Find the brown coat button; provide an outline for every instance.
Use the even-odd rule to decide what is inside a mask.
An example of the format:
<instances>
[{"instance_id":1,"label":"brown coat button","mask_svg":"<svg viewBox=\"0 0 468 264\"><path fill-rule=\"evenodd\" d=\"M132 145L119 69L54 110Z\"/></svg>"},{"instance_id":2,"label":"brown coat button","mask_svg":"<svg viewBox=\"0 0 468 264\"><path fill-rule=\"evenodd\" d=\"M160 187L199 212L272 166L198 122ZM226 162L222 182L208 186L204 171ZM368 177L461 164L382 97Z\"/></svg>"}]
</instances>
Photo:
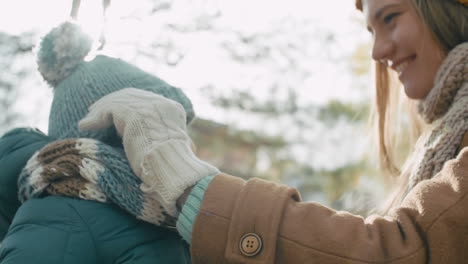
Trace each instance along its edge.
<instances>
[{"instance_id":1,"label":"brown coat button","mask_svg":"<svg viewBox=\"0 0 468 264\"><path fill-rule=\"evenodd\" d=\"M249 257L257 255L261 250L262 248L262 242L261 237L254 233L249 233L247 234L246 234L241 238L239 247L242 254Z\"/></svg>"}]
</instances>

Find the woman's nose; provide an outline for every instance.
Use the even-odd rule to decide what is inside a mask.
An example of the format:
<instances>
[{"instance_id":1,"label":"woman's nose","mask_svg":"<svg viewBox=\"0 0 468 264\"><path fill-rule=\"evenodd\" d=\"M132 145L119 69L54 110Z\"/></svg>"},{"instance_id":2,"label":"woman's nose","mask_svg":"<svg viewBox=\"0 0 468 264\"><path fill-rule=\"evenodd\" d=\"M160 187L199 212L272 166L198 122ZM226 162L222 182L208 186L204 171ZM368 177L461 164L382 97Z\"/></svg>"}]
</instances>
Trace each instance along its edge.
<instances>
[{"instance_id":1,"label":"woman's nose","mask_svg":"<svg viewBox=\"0 0 468 264\"><path fill-rule=\"evenodd\" d=\"M395 49L395 46L393 42L389 39L384 37L380 37L376 36L374 39L373 47L372 52L372 58L376 61L384 61L390 59Z\"/></svg>"}]
</instances>

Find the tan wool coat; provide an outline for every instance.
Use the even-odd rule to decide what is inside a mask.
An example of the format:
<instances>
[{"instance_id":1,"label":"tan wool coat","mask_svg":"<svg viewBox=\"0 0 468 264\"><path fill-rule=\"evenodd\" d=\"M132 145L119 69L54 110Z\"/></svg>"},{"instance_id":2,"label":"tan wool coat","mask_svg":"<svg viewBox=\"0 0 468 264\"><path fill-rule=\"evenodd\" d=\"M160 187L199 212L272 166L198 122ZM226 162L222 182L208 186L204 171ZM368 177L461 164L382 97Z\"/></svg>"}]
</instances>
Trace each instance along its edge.
<instances>
[{"instance_id":1,"label":"tan wool coat","mask_svg":"<svg viewBox=\"0 0 468 264\"><path fill-rule=\"evenodd\" d=\"M402 205L384 216L372 216L365 218L345 212L339 212L312 202L302 202L297 191L289 187L257 179L247 181L224 174L216 176L206 191L200 212L195 222L192 237L192 247L193 263L252 263L259 264L280 263L289 264L312 263L328 264L343 263L468 263L468 148L464 148L455 159L448 161L440 173L432 179L421 182L408 194Z\"/></svg>"}]
</instances>

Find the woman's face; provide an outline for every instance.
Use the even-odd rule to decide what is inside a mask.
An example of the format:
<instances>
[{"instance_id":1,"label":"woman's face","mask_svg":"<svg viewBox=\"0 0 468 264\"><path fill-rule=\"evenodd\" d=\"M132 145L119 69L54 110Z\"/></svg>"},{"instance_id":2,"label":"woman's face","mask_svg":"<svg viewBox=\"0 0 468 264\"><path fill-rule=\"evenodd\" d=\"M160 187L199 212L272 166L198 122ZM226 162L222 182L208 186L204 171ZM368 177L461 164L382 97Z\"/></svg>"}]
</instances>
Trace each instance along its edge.
<instances>
[{"instance_id":1,"label":"woman's face","mask_svg":"<svg viewBox=\"0 0 468 264\"><path fill-rule=\"evenodd\" d=\"M373 45L372 56L374 60L383 62L396 72L405 89L405 92L408 97L414 99L424 99L434 84L435 75L445 56L443 51L431 35L428 29L425 27L410 3L411 0L364 0L363 3L364 12L369 30L373 37Z\"/></svg>"}]
</instances>

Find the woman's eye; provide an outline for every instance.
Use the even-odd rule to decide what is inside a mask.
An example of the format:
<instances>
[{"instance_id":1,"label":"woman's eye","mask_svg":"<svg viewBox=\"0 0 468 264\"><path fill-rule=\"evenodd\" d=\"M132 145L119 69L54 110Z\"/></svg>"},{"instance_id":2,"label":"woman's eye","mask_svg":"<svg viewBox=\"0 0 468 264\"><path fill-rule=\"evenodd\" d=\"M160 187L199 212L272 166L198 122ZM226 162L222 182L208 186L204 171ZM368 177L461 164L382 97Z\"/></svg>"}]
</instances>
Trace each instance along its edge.
<instances>
[{"instance_id":1,"label":"woman's eye","mask_svg":"<svg viewBox=\"0 0 468 264\"><path fill-rule=\"evenodd\" d=\"M387 24L391 23L394 19L395 18L401 14L397 12L393 13L391 13L384 17L383 20L385 24Z\"/></svg>"}]
</instances>

